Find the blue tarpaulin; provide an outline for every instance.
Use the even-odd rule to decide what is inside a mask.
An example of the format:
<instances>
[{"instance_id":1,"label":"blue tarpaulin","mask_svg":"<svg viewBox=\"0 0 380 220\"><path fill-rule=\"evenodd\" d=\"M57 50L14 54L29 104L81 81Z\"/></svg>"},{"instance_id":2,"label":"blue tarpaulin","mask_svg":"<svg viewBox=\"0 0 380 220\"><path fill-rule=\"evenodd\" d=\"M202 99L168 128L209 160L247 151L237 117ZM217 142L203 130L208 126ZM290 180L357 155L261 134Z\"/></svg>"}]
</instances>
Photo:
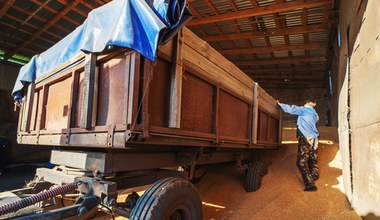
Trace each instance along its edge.
<instances>
[{"instance_id":1,"label":"blue tarpaulin","mask_svg":"<svg viewBox=\"0 0 380 220\"><path fill-rule=\"evenodd\" d=\"M12 93L15 99L20 99L22 95L22 90L25 83L33 82L40 77L79 54L81 51L94 53L101 52L111 45L133 49L152 61L155 59L158 45L161 42L166 42L191 18L191 14L186 8L186 0L115 0L90 12L84 23L63 39L46 51L38 55L33 56L29 63L22 67L20 71Z\"/></svg>"}]
</instances>

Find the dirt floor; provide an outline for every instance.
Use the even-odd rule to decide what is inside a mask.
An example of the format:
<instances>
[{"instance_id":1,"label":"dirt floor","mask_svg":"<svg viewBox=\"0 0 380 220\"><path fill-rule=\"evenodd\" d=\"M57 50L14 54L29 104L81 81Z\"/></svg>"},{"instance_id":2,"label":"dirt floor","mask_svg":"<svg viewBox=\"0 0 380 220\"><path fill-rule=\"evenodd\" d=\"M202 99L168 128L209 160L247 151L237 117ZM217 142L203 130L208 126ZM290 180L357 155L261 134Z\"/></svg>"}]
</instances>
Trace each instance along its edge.
<instances>
[{"instance_id":1,"label":"dirt floor","mask_svg":"<svg viewBox=\"0 0 380 220\"><path fill-rule=\"evenodd\" d=\"M340 158L337 144L325 145L321 145L319 151L320 179L315 183L319 190L315 192L303 192L304 186L297 168L295 164L297 144L286 144L279 152L267 152L272 163L269 167L269 173L263 179L261 188L257 192L247 193L244 191L242 178L232 167L218 167L204 177L201 183L197 185L204 203L204 219L362 219L350 207L345 196L342 192L342 179L340 165Z\"/></svg>"},{"instance_id":2,"label":"dirt floor","mask_svg":"<svg viewBox=\"0 0 380 220\"><path fill-rule=\"evenodd\" d=\"M303 183L295 162L296 162L297 147L294 128L285 128L283 134L283 145L281 149L277 151L269 151L264 155L264 159L270 162L268 174L263 178L261 187L257 192L248 193L244 192L242 176L231 167L222 167L216 168L211 172L197 185L204 203L204 219L299 219L362 219L350 206L343 192L341 162L339 150L338 140L335 128L320 127L321 138L318 151L319 158L320 178L316 183L318 191L314 192L305 192Z\"/></svg>"}]
</instances>

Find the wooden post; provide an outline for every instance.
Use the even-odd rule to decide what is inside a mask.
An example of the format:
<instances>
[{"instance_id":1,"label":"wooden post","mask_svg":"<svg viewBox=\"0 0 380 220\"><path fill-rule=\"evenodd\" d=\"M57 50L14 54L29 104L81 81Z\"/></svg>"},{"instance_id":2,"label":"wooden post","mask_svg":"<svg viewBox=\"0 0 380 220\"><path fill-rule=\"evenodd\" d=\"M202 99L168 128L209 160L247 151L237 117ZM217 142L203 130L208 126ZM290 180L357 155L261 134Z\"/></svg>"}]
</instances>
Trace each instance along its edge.
<instances>
[{"instance_id":1,"label":"wooden post","mask_svg":"<svg viewBox=\"0 0 380 220\"><path fill-rule=\"evenodd\" d=\"M18 125L17 131L21 133L22 130L23 132L22 127L23 114L24 110L23 111L24 107L22 104L19 108L19 112Z\"/></svg>"},{"instance_id":2,"label":"wooden post","mask_svg":"<svg viewBox=\"0 0 380 220\"><path fill-rule=\"evenodd\" d=\"M182 30L178 32L178 35L174 38L173 47L172 65L171 76L170 100L169 121L169 128L180 128L181 112L182 85L182 73L183 69L182 65L183 53L182 54L183 48L183 34Z\"/></svg>"},{"instance_id":3,"label":"wooden post","mask_svg":"<svg viewBox=\"0 0 380 220\"><path fill-rule=\"evenodd\" d=\"M127 120L127 124L130 125L132 124L133 105L134 88L135 78L134 79L135 75L136 68L135 70L136 60L136 53L133 53L129 56L131 56L130 62L131 62L130 66L129 77L129 81L128 90L129 88L128 95L128 101Z\"/></svg>"},{"instance_id":4,"label":"wooden post","mask_svg":"<svg viewBox=\"0 0 380 220\"><path fill-rule=\"evenodd\" d=\"M215 144L219 144L219 112L220 104L219 106L220 100L220 89L218 85L215 89L215 93L214 106L215 110L214 121L214 130L216 138L215 139Z\"/></svg>"},{"instance_id":5,"label":"wooden post","mask_svg":"<svg viewBox=\"0 0 380 220\"><path fill-rule=\"evenodd\" d=\"M143 134L142 136L144 139L148 137L149 137L149 94L150 80L152 76L153 72L153 63L147 59L145 57L144 61L144 65L143 82L143 96L141 102L142 100L142 130Z\"/></svg>"},{"instance_id":6,"label":"wooden post","mask_svg":"<svg viewBox=\"0 0 380 220\"><path fill-rule=\"evenodd\" d=\"M258 95L259 97L258 88L258 84L256 83L254 83L253 94L253 99L252 116L252 128L251 143L256 144L257 142L257 138L258 120Z\"/></svg>"},{"instance_id":7,"label":"wooden post","mask_svg":"<svg viewBox=\"0 0 380 220\"><path fill-rule=\"evenodd\" d=\"M279 128L278 135L278 143L280 147L282 144L282 112L283 111L279 110L279 120L278 124Z\"/></svg>"},{"instance_id":8,"label":"wooden post","mask_svg":"<svg viewBox=\"0 0 380 220\"><path fill-rule=\"evenodd\" d=\"M35 90L35 83L30 83L27 88L28 88L27 91L26 98L23 102L23 106L24 105L22 109L23 111L22 121L22 125L21 127L23 131L28 132L30 129L31 114L32 112L33 102Z\"/></svg>"},{"instance_id":9,"label":"wooden post","mask_svg":"<svg viewBox=\"0 0 380 220\"><path fill-rule=\"evenodd\" d=\"M88 129L91 128L92 124L92 119L94 91L95 72L96 62L96 55L92 53L88 54L87 53L85 59L84 78L83 93L83 97L81 105L82 105L81 111L80 124L80 128L84 128Z\"/></svg>"}]
</instances>

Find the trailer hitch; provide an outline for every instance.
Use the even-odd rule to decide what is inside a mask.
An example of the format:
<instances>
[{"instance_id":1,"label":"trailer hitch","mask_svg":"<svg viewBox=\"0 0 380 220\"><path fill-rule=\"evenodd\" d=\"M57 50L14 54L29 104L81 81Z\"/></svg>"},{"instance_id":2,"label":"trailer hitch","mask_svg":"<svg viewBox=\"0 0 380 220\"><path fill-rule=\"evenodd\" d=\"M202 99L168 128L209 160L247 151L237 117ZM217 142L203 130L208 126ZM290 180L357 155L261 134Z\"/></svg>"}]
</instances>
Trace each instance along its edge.
<instances>
[{"instance_id":1,"label":"trailer hitch","mask_svg":"<svg viewBox=\"0 0 380 220\"><path fill-rule=\"evenodd\" d=\"M75 202L76 206L78 204L80 205L78 209L77 210L77 214L78 216L82 216L89 212L92 209L98 206L99 204L99 202L97 198L93 195L85 195L78 199L76 203Z\"/></svg>"},{"instance_id":2,"label":"trailer hitch","mask_svg":"<svg viewBox=\"0 0 380 220\"><path fill-rule=\"evenodd\" d=\"M90 195L85 195L78 199L78 201L73 205L40 213L18 217L15 218L15 220L40 220L45 219L54 220L58 220L74 216L83 216L91 210L97 207L99 203L98 199L94 196L89 194Z\"/></svg>"}]
</instances>

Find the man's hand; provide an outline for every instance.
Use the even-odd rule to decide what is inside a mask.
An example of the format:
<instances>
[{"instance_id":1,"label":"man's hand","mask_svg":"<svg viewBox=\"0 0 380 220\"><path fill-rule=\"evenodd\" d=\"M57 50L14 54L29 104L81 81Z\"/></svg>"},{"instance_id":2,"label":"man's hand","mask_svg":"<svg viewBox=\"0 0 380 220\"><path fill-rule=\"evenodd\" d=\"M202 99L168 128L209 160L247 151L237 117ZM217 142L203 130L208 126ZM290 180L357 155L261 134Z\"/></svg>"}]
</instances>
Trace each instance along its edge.
<instances>
[{"instance_id":1,"label":"man's hand","mask_svg":"<svg viewBox=\"0 0 380 220\"><path fill-rule=\"evenodd\" d=\"M276 101L279 106L280 102L279 99L278 101L277 99Z\"/></svg>"},{"instance_id":2,"label":"man's hand","mask_svg":"<svg viewBox=\"0 0 380 220\"><path fill-rule=\"evenodd\" d=\"M18 110L17 109L18 106L20 108L21 105L20 102L16 101L14 103L14 111Z\"/></svg>"}]
</instances>

